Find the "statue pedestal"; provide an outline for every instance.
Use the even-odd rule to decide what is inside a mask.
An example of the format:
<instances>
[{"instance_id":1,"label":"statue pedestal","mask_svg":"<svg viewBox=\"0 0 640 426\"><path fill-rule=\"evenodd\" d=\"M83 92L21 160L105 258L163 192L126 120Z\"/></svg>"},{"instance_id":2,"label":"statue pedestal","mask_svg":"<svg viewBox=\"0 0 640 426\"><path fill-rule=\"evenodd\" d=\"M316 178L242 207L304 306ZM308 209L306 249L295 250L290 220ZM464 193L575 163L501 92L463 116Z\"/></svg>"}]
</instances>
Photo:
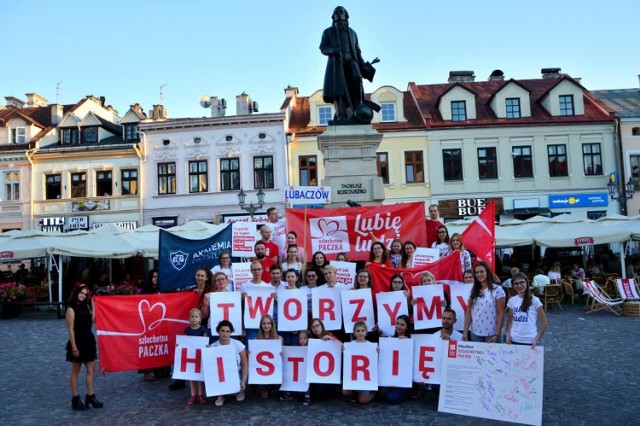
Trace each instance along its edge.
<instances>
[{"instance_id":1,"label":"statue pedestal","mask_svg":"<svg viewBox=\"0 0 640 426\"><path fill-rule=\"evenodd\" d=\"M333 207L345 206L347 199L365 205L380 205L385 198L383 181L377 174L376 151L382 139L383 135L379 133L370 125L349 125L329 126L325 132L318 137L318 149L324 154L324 163L325 177L321 183L332 188L332 203Z\"/></svg>"}]
</instances>

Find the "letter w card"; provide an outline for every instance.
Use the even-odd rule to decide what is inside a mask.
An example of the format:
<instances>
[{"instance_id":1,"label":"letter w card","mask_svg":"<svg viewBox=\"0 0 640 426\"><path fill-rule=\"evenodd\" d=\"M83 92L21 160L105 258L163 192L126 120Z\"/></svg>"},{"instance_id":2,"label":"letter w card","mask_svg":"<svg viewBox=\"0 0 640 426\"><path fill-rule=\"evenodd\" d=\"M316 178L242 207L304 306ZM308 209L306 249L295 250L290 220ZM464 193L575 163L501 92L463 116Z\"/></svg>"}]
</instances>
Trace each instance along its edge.
<instances>
[{"instance_id":1,"label":"letter w card","mask_svg":"<svg viewBox=\"0 0 640 426\"><path fill-rule=\"evenodd\" d=\"M175 379L204 381L202 352L209 343L209 337L188 336L184 335L176 335L176 347L174 355L174 367L172 377Z\"/></svg>"}]
</instances>

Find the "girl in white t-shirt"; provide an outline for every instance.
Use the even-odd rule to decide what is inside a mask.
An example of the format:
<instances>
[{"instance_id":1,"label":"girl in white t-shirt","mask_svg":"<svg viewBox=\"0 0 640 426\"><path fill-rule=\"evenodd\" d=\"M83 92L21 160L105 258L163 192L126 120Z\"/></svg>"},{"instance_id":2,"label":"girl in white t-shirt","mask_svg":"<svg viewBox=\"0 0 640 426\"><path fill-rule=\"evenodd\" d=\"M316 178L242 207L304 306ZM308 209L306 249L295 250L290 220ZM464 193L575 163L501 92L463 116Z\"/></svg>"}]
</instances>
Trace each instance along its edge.
<instances>
[{"instance_id":1,"label":"girl in white t-shirt","mask_svg":"<svg viewBox=\"0 0 640 426\"><path fill-rule=\"evenodd\" d=\"M240 402L245 399L245 391L248 375L248 358L245 345L239 341L231 338L231 334L234 332L234 328L231 322L227 320L222 320L217 325L216 330L220 339L210 346L216 347L220 346L231 345L235 348L237 361L238 371L240 378L240 391L235 396L236 401ZM215 404L217 406L223 406L226 397L222 395L216 399Z\"/></svg>"},{"instance_id":2,"label":"girl in white t-shirt","mask_svg":"<svg viewBox=\"0 0 640 426\"><path fill-rule=\"evenodd\" d=\"M512 286L517 291L517 295L510 298L507 304L508 310L506 336L506 343L511 344L530 345L533 349L537 345L547 329L547 319L541 302L538 297L532 295L530 286L526 275L522 273L517 273L512 279ZM540 318L540 328L537 330L537 319Z\"/></svg>"}]
</instances>

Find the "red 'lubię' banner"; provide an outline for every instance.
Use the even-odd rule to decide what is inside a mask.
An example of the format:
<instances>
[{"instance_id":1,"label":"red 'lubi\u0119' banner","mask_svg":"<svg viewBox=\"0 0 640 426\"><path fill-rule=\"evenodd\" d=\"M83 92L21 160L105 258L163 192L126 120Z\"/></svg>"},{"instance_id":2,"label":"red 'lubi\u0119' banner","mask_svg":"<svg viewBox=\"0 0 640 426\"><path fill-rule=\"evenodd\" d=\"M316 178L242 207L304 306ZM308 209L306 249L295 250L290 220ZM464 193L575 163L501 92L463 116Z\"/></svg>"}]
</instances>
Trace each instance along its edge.
<instances>
[{"instance_id":1,"label":"red 'lubi\u0119' banner","mask_svg":"<svg viewBox=\"0 0 640 426\"><path fill-rule=\"evenodd\" d=\"M335 259L337 253L343 252L348 253L350 260L368 260L370 246L377 239L381 241L389 248L393 239L398 238L404 241L413 241L417 247L426 246L426 230L424 202L402 204L359 207L353 208L318 209L286 209L287 232L296 231L300 245L304 244L305 253L309 253L308 261L312 252L321 251L330 259Z\"/></svg>"},{"instance_id":2,"label":"red 'lubi\u0119' banner","mask_svg":"<svg viewBox=\"0 0 640 426\"><path fill-rule=\"evenodd\" d=\"M113 372L161 367L173 364L176 334L184 334L185 328L189 326L188 315L190 309L198 306L198 294L194 292L120 296L99 296L95 297L96 325L98 340L100 369L107 372Z\"/></svg>"}]
</instances>

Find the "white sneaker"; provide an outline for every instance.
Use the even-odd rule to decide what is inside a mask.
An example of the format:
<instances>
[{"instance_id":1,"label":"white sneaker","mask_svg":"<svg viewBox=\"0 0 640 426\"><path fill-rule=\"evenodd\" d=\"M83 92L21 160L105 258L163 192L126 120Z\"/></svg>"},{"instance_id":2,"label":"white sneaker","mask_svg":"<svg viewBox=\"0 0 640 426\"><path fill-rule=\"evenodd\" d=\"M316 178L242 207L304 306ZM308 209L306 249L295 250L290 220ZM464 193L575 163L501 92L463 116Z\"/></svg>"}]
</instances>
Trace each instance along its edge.
<instances>
[{"instance_id":1,"label":"white sneaker","mask_svg":"<svg viewBox=\"0 0 640 426\"><path fill-rule=\"evenodd\" d=\"M220 396L216 399L215 404L217 406L223 406L224 402L224 396Z\"/></svg>"},{"instance_id":2,"label":"white sneaker","mask_svg":"<svg viewBox=\"0 0 640 426\"><path fill-rule=\"evenodd\" d=\"M245 397L245 395L243 391L241 391L237 394L236 395L236 401L239 402L240 402L244 401Z\"/></svg>"}]
</instances>

